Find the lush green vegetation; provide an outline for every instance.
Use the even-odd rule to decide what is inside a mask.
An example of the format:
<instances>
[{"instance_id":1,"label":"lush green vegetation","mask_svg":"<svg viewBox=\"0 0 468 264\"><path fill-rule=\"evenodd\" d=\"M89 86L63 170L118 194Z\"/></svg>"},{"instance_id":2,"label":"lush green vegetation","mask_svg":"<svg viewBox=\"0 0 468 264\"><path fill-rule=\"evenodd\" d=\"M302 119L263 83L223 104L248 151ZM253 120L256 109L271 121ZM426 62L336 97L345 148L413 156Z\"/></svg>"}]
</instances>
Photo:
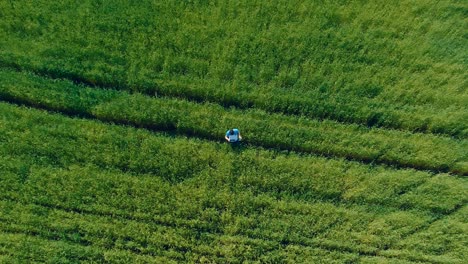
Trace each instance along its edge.
<instances>
[{"instance_id":1,"label":"lush green vegetation","mask_svg":"<svg viewBox=\"0 0 468 264\"><path fill-rule=\"evenodd\" d=\"M468 151L468 141L438 136L380 129L371 129L355 125L351 126L330 121L319 122L302 118L268 114L259 110L244 111L233 109L226 110L218 105L193 103L182 100L150 97L139 94L94 89L75 85L67 81L54 81L27 74L22 74L10 71L0 71L0 76L3 80L0 90L2 97L13 102L26 104L71 114L92 117L108 121L159 130L174 131L180 134L222 141L225 130L233 126L240 126L245 133L245 141L258 146L347 158L367 162L383 163L400 167L409 167L432 170L447 171L463 175L468 175Z\"/></svg>"},{"instance_id":2,"label":"lush green vegetation","mask_svg":"<svg viewBox=\"0 0 468 264\"><path fill-rule=\"evenodd\" d=\"M463 229L465 219L452 213L467 215L465 210L460 210L466 202L466 179L437 175L411 170L396 170L341 160L285 154L254 148L232 149L224 144L157 134L144 130L52 115L39 111L0 104L2 123L1 127L2 155L1 214L6 250L25 242L11 235L32 235L39 238L66 242L64 247L73 252L71 259L86 260L105 259L113 251L130 259L155 256L177 261L198 261L204 258L214 261L236 261L261 259L274 262L292 260L296 258L335 258L358 260L360 256L405 259L409 261L439 260L446 263L463 260L463 241L454 241L438 256L438 249L427 248L407 255L414 247L404 243L425 230L437 229L440 224L449 219ZM34 252L23 252L14 258L22 259L51 257L59 258L56 251L46 252L40 247L31 246Z\"/></svg>"},{"instance_id":3,"label":"lush green vegetation","mask_svg":"<svg viewBox=\"0 0 468 264\"><path fill-rule=\"evenodd\" d=\"M91 84L156 94L188 98L200 101L210 101L232 106L260 108L270 112L280 112L350 122L416 131L442 133L466 138L467 103L466 84L466 40L464 36L466 4L456 1L445 1L435 4L431 1L359 1L349 3L342 1L329 1L325 4L315 1L237 1L233 5L229 0L212 3L205 1L140 1L136 3L125 1L63 1L1 1L0 34L7 37L0 40L0 63L58 77L65 77Z\"/></svg>"},{"instance_id":4,"label":"lush green vegetation","mask_svg":"<svg viewBox=\"0 0 468 264\"><path fill-rule=\"evenodd\" d=\"M364 1L259 1L255 0L125 1L66 0L52 1L0 1L0 263L251 263L464 263L468 257L468 164L467 21L468 3L461 1ZM222 142L226 129L240 127L245 142L238 147Z\"/></svg>"}]
</instances>

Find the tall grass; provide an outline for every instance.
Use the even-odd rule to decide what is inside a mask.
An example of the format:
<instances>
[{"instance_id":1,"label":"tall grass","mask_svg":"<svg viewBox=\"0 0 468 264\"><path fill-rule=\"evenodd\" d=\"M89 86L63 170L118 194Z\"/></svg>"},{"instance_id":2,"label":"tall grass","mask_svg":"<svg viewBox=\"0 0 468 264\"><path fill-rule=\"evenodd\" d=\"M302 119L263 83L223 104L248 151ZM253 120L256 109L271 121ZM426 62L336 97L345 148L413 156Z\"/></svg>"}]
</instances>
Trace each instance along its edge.
<instances>
[{"instance_id":1,"label":"tall grass","mask_svg":"<svg viewBox=\"0 0 468 264\"><path fill-rule=\"evenodd\" d=\"M242 111L234 109L227 109L211 104L198 104L180 100L150 97L137 94L96 89L74 85L65 81L49 82L52 80L30 75L7 71L0 73L3 79L0 95L7 100L71 114L95 118L102 120L162 131L169 131L188 136L194 136L218 141L223 139L225 130L234 126L241 128L244 133L244 139L250 144L271 148L311 153L331 157L342 157L369 163L373 162L401 167L408 167L438 171L447 171L462 175L466 174L466 140L456 140L445 137L379 129L370 129L360 126L342 124L328 121L322 122L301 118L268 114L262 111Z\"/></svg>"},{"instance_id":2,"label":"tall grass","mask_svg":"<svg viewBox=\"0 0 468 264\"><path fill-rule=\"evenodd\" d=\"M468 157L467 147L468 119L466 32L468 4L460 0L344 1L264 1L252 0L188 1L0 0L0 263L68 262L153 263L245 263L464 263L466 256L467 183ZM239 126L246 142L236 148L223 143L224 130Z\"/></svg>"},{"instance_id":3,"label":"tall grass","mask_svg":"<svg viewBox=\"0 0 468 264\"><path fill-rule=\"evenodd\" d=\"M35 256L38 261L57 252L54 241L58 240L75 246L62 259L100 259L113 252L132 260L143 258L179 261L196 261L203 257L211 261L244 260L286 261L298 257L313 257L307 248L318 248L325 251L314 253L327 259L333 254L340 258L357 260L359 256L390 256L397 254L401 259L425 260L437 259L433 251L429 251L427 256L419 256L417 250L413 255L405 256L407 245L398 243L451 212L439 209L440 205L422 202L430 190L433 200L443 200L449 192L453 199L445 201L442 208L461 207L464 203L465 178L453 178L454 185L447 183L442 174L434 177L427 173L404 170L393 170L350 162L289 155L249 148L237 152L221 144L181 138L170 138L137 129L103 124L99 122L68 118L35 110L16 107L1 103L0 107L2 120L0 139L5 147L1 149L1 231L8 234L25 235L51 240L52 249L45 252L38 242L28 244L33 252L19 251L25 256ZM11 236L3 242L8 251L19 246ZM448 249L443 253L446 259L459 260L456 253ZM406 191L414 203L409 205L401 191ZM180 173L184 170L193 171L188 177ZM290 249L300 256L287 255ZM387 186L385 192L377 192L383 186ZM234 244L238 250L231 250Z\"/></svg>"},{"instance_id":4,"label":"tall grass","mask_svg":"<svg viewBox=\"0 0 468 264\"><path fill-rule=\"evenodd\" d=\"M296 1L239 1L235 4L223 1L215 3L174 1L161 3L142 1L138 3L107 1L98 3L91 1L37 1L32 5L26 1L12 5L4 0L2 8L0 63L52 75L104 86L215 102L232 106L261 108L270 112L281 112L362 124L466 137L467 102L465 82L466 41L462 36L467 22L462 18L467 5L454 1L445 1L434 4L430 1L395 1L351 2L329 1L325 3Z\"/></svg>"}]
</instances>

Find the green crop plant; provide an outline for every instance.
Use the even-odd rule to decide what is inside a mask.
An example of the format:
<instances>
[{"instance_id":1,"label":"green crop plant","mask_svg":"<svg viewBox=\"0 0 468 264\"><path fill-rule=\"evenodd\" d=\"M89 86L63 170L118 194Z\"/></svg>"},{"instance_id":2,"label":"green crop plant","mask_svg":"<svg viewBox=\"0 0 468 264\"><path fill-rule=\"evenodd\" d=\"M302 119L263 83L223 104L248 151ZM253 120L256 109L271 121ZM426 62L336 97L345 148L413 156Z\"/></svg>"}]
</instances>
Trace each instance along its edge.
<instances>
[{"instance_id":1,"label":"green crop plant","mask_svg":"<svg viewBox=\"0 0 468 264\"><path fill-rule=\"evenodd\" d=\"M287 260L293 258L278 250L278 245L293 245L299 252L311 247L324 249L324 258L328 258L332 252L346 250L354 260L357 254L371 256L377 254L382 257L395 251L386 252L401 240L448 212L435 210L423 203L408 204L406 195L400 196L401 191L407 192L413 202L424 199L425 195L417 190L429 184L433 187L432 195L442 197L449 191L453 194L452 204L458 207L463 203L464 187L455 188L437 180L444 175L433 177L427 173L378 168L349 161L276 153L272 151L248 148L237 154L237 161L232 163L235 152L223 144L183 138L171 138L135 128L103 124L97 121L69 118L32 109L20 108L1 103L2 120L11 120L2 123L0 140L6 144L2 150L2 208L2 232L31 235L49 239L56 239L79 245L72 252L91 250L96 253L83 253L82 259L106 257L110 248L129 259L138 259L153 256L170 261L196 261L201 257L212 260L241 259ZM354 185L359 190L359 185L377 188L383 184L393 190L380 194L380 201L373 196L350 196ZM25 253L40 259L41 247L31 245L37 253ZM235 240L239 250L226 251ZM464 186L464 179L453 178L456 183ZM8 238L9 248L18 246ZM426 257L416 256L402 256L422 260ZM188 179L185 170L193 171ZM58 139L65 136L68 143ZM19 178L18 172L27 175ZM192 237L200 237L194 243ZM250 246L251 252L244 252Z\"/></svg>"},{"instance_id":2,"label":"green crop plant","mask_svg":"<svg viewBox=\"0 0 468 264\"><path fill-rule=\"evenodd\" d=\"M217 6L197 3L187 5L176 2L168 4L141 1L138 5L121 2L96 4L92 1L55 1L53 5L46 1L39 1L33 6L26 2L11 5L5 1L1 5L3 19L0 25L2 35L0 64L56 77L116 89L187 98L198 101L209 101L227 106L254 107L267 111L354 123L428 133L439 133L462 138L466 138L466 96L463 75L466 69L462 61L466 53L462 30L467 24L463 17L463 4L449 1L433 5L428 2L413 3L409 0L394 5L382 1L359 3L330 2L325 4L298 1L274 3L245 1L233 6L222 0Z\"/></svg>"},{"instance_id":3,"label":"green crop plant","mask_svg":"<svg viewBox=\"0 0 468 264\"><path fill-rule=\"evenodd\" d=\"M467 258L467 182L468 164L466 70L466 3L454 0L440 1L266 1L250 0L228 1L152 1L0 0L0 263L428 263L465 263ZM240 128L244 141L234 147L224 142L224 132L232 127Z\"/></svg>"},{"instance_id":4,"label":"green crop plant","mask_svg":"<svg viewBox=\"0 0 468 264\"><path fill-rule=\"evenodd\" d=\"M239 154L232 153L228 146L221 145L217 147L210 144L195 141L189 144L181 140L173 141L162 136L154 137L149 136L149 132L127 131L117 128L110 130L103 125L96 125L78 120L75 124L64 119L52 116L48 120L53 123L54 117L57 125L50 127L39 125L43 120L38 113L33 116L26 116L19 111L2 106L3 115L13 116L23 122L6 123L2 131L2 135L15 135L9 137L9 143L2 149L3 155L31 156L28 160L12 167L14 173L22 173L34 164L50 164L66 168L74 164L93 164L102 168L114 168L133 173L153 173L165 180L174 181L182 181L199 173L200 177L207 177L208 184L212 182L208 173L215 171L221 175L212 183L216 185L223 182L237 184L243 189L247 188L254 192L273 191L278 197L291 195L308 199L322 198L327 199L340 199L340 196L351 198L347 193L355 193L354 189L360 190L359 183L368 184L367 188L376 188L388 178L393 178L394 186L380 195L381 199L388 199L409 187L422 183L431 176L426 173L414 173L411 169L405 173L386 169L368 171L367 167L350 162L313 157L294 157L292 153L288 158L278 157L273 160L269 151L245 150ZM228 162L234 155L240 155L239 162ZM67 136L60 140L54 139L53 135ZM232 172L238 175L235 179L229 176ZM365 200L378 202L377 199L364 198ZM34 132L38 136L31 136L30 132ZM302 165L304 159L309 161ZM36 127L31 131L30 126ZM220 151L226 153L221 156Z\"/></svg>"},{"instance_id":5,"label":"green crop plant","mask_svg":"<svg viewBox=\"0 0 468 264\"><path fill-rule=\"evenodd\" d=\"M447 171L462 175L466 174L465 162L466 155L466 140L423 134L415 134L395 130L371 129L356 125L346 125L330 121L319 122L305 118L280 115L273 115L257 110L244 111L235 109L226 109L214 104L198 104L177 99L155 98L139 94L97 89L74 85L66 81L60 81L50 84L40 77L7 71L0 74L5 77L0 93L5 100L81 116L92 117L107 121L164 131L175 131L179 134L217 140L221 140L226 129L235 125L241 127L245 133L245 138L250 144L272 148L348 158L354 160L438 171Z\"/></svg>"}]
</instances>

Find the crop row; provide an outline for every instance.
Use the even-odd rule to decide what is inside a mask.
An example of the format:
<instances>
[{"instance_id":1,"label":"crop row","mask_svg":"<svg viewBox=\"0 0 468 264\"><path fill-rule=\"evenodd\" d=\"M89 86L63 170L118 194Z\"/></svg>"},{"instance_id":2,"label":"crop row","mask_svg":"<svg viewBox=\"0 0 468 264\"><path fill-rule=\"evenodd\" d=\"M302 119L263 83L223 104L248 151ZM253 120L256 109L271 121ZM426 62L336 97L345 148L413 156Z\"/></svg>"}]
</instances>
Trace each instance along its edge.
<instances>
[{"instance_id":1,"label":"crop row","mask_svg":"<svg viewBox=\"0 0 468 264\"><path fill-rule=\"evenodd\" d=\"M291 241L285 245L283 240L280 247L277 241L261 239L254 239L238 235L221 234L217 236L202 236L210 239L211 245L200 244L199 235L196 241L184 239L176 240L182 236L190 236L191 230L173 229L167 230L149 223L145 223L132 220L113 220L86 214L69 213L61 210L44 208L36 205L25 205L3 201L1 205L2 209L6 214L0 217L2 221L2 232L28 234L28 238L23 240L21 244L28 242L27 250L22 250L20 256L42 253L42 257L57 254L58 251L53 244L62 242L62 248L71 247L67 254L60 254L56 257L77 259L102 258L107 259L112 256L117 255L129 260L138 259L163 260L167 263L171 259L199 259L220 261L255 258L259 259L257 254L262 254L260 258L265 261L278 261L331 259L340 262L350 258L355 259L357 255L339 243L324 240L312 241L313 247L306 242L303 238L298 245ZM397 259L442 263L460 263L463 258L463 245L457 240L448 239L444 244L444 256L434 256L434 247L439 247L428 242L423 245L424 253L415 250L409 251L404 248L422 248L412 240L400 244L407 244L397 250L377 252L382 257L375 257L373 252L366 256L366 252L360 251L360 256L370 260L380 259L382 261L387 257L392 258L395 263L411 263L403 260L396 262ZM463 227L461 223L453 222L449 228L455 228L451 233L455 235ZM48 238L39 245L31 242L40 237ZM431 232L445 232L446 226L439 226ZM172 250L185 246L184 254L178 254ZM8 238L0 241L0 254L2 246L5 250ZM46 252L40 252L46 244L50 249ZM377 220L375 224L385 224ZM426 242L433 239L425 237ZM156 250L163 245L163 250ZM366 240L371 239L368 235Z\"/></svg>"},{"instance_id":2,"label":"crop row","mask_svg":"<svg viewBox=\"0 0 468 264\"><path fill-rule=\"evenodd\" d=\"M457 263L456 259L462 260L468 258L468 252L466 249L468 238L468 206L466 204L456 212L433 223L426 229L416 233L399 242L395 246L395 248L400 249L404 248L408 251L407 255L412 255L413 252L438 252L439 255L445 255L449 260L451 257L452 261L446 261L448 262ZM421 243L421 241L431 241L431 243Z\"/></svg>"},{"instance_id":3,"label":"crop row","mask_svg":"<svg viewBox=\"0 0 468 264\"><path fill-rule=\"evenodd\" d=\"M9 159L3 157L2 166L3 175L2 196L6 198L66 208L86 212L101 212L97 215L125 215L125 219L143 219L143 223L160 222L170 226L170 222L214 234L221 233L289 244L321 245L326 247L345 248L364 253L376 252L374 248L387 248L427 223L432 217L416 211L401 212L384 209L381 205L369 214L369 208L351 205L342 208L326 203L317 203L312 197L325 197L327 188L333 191L337 185L346 188L345 183L361 185L355 191L369 192L370 197L392 204L392 199L384 195L396 196L401 190L401 180L412 181L429 177L422 172L385 170L343 161L329 161L325 159L277 155L271 152L245 149L238 154L218 144L158 136L144 131L101 124L84 120L75 120L32 110L21 109L2 104L3 124L0 140L5 144L3 156L14 155ZM437 209L433 213L448 212L463 202L466 185L463 178L457 179L441 175L431 178L415 190L408 190L407 196L403 195L404 207L409 200L419 209ZM139 173L136 169L147 166L154 168L175 158L168 153L177 153L176 162L165 171L146 171L153 175L125 174L72 165L80 162L84 164L97 163L108 170L114 168L126 168L131 173ZM185 168L201 173L174 186L165 182L159 173L174 174L181 172L174 168ZM208 155L203 163L207 171L198 171L199 163L188 157L198 155L192 150L197 150ZM134 160L133 166L120 166L123 159ZM298 202L279 201L291 198L300 198ZM65 169L54 169L49 165L59 165ZM123 148L128 151L128 155L122 157ZM143 156L138 156L136 149L143 151ZM433 195L428 202L425 195ZM145 152L151 146L153 151ZM143 157L150 159L143 163ZM382 187L388 193L382 194ZM165 147L161 153L156 151ZM442 202L437 205L431 201ZM345 235L347 243L342 242ZM299 202L306 199L308 203Z\"/></svg>"},{"instance_id":4,"label":"crop row","mask_svg":"<svg viewBox=\"0 0 468 264\"><path fill-rule=\"evenodd\" d=\"M1 63L50 75L86 83L148 93L189 98L194 100L216 102L225 106L254 107L270 112L278 112L364 124L416 131L439 133L466 138L466 98L463 75L466 70L464 64L463 15L454 2L441 3L436 7L426 3L396 5L376 3L355 4L289 2L285 3L260 3L248 1L235 6L228 2L213 5L173 3L166 4L143 1L139 4L106 2L98 4L91 1L36 1L35 5L1 3L2 17L0 29L4 37L0 43Z\"/></svg>"},{"instance_id":5,"label":"crop row","mask_svg":"<svg viewBox=\"0 0 468 264\"><path fill-rule=\"evenodd\" d=\"M47 239L22 233L0 232L0 260L6 262L13 262L18 263L29 262L54 262L63 263L72 261L75 262L82 262L131 263L181 263L166 257L142 255L127 250L109 249L99 249L89 246L75 245L68 242ZM312 262L327 261L327 263L341 263L344 261L355 261L360 258L357 254L327 251L319 248L300 248L293 246L288 246L285 250L279 253L280 256L275 258L264 257L263 260L287 260L293 262ZM212 263L216 261L222 262L227 260L219 257L209 258L202 255L197 259L191 261L198 263ZM236 239L231 238L229 251L244 250L244 252L251 250L248 245L244 247L239 246ZM387 258L365 257L363 258L371 262L376 259L383 261ZM402 263L409 264L414 262L405 261L395 262L393 263ZM232 263L238 263L235 259Z\"/></svg>"},{"instance_id":6,"label":"crop row","mask_svg":"<svg viewBox=\"0 0 468 264\"><path fill-rule=\"evenodd\" d=\"M166 258L154 256L147 256L141 255L128 251L114 249L100 250L94 247L74 244L60 239L48 239L29 232L5 232L0 231L0 260L3 263L71 263L69 262L115 263L178 263Z\"/></svg>"},{"instance_id":7,"label":"crop row","mask_svg":"<svg viewBox=\"0 0 468 264\"><path fill-rule=\"evenodd\" d=\"M421 209L430 209L436 212L448 212L463 200L463 181L459 182L445 176L435 177L414 191L407 190L410 186L418 185L430 175L420 173L373 169L369 167L356 164L356 168L352 168L352 163L331 161L330 164L300 165L314 162L314 158L277 156L272 153L255 151L226 155L229 150L193 142L188 146L180 141L171 143L174 139L160 139L139 143L130 139L143 140L151 134L128 128L123 129L102 125L90 125L80 120L73 120L74 125L64 117L47 118L41 112L35 117L34 110L20 111L8 111L9 106L1 110L5 120L15 120L4 124L2 141L7 142L4 155L14 153L33 163L58 164L66 168L78 161L85 163L94 162L105 168L117 167L133 173L145 171L142 167L149 166L148 172L158 175L159 164L170 164L162 178L174 179L181 176L179 168L196 171L200 164L189 157L196 154L194 148L209 155L209 161L201 164L215 170L199 178L210 185L202 190L214 190L209 196L215 200L206 200L202 203L215 205L218 201L243 200L230 194L217 195L222 184L229 184L232 190L250 190L252 195L265 193L277 199L299 198L313 202L314 198L340 200L338 187L349 188L351 192L343 195L351 200L360 203L368 201L382 205L386 202L392 203L392 197L404 191L409 191L399 204L404 207L422 203ZM97 180L100 184L96 187L91 180L83 179L83 175L96 175L96 172L86 170L77 172L59 171L51 174L56 178L52 179L46 169L34 178L51 180L43 183L33 180L30 174L35 168L27 164L16 166L14 177L31 184L36 188L42 188L41 192L21 189L14 185L5 184L4 194L14 196L23 193L33 193L39 203L56 204L64 207L85 202L78 210L95 210L112 215L119 215L129 211L137 211L148 221L173 222L194 227L198 230L215 231L220 229L216 226L196 219L217 219L212 210L205 215L198 215L204 208L195 207L179 214L154 219L154 215L159 215L181 205L195 203L182 200L180 204L169 204L165 206L150 197L157 190L168 190L169 186L153 176L138 185L134 185L127 181L119 181L120 175L105 174ZM399 227L394 235L390 235L393 228L386 232L387 238L383 241L375 237L370 241L366 238L367 243L386 245L418 229L425 222L414 222L422 216L398 212L387 220L377 221L387 225L395 221ZM286 206L281 210L284 220L280 222L282 227L293 219L294 227L309 230L297 223L311 223L305 218L296 218L301 213ZM256 211L260 208L248 200L230 209L235 213L245 215ZM144 150L153 145L155 151L163 146L168 148L160 153L153 151L138 153L137 149ZM178 148L183 148L176 156L177 162L172 164L161 158L174 159L168 153L176 153ZM166 191L155 196L167 202L171 192ZM306 208L305 214L319 215L324 208L312 210ZM159 158L143 162L145 153ZM123 159L134 160L132 167L121 163ZM79 180L86 180L82 185L70 177L76 174ZM358 246L356 250L372 252L369 248ZM194 193L192 186L185 189L192 197ZM333 242L326 247L344 247ZM217 205L216 210L223 210L227 205ZM110 191L106 187L119 189L118 193ZM138 196L144 197L139 201L131 201ZM100 192L93 192L93 188L103 188ZM236 224L249 223L249 218ZM118 155L128 150L130 155ZM56 188L52 187L61 180L61 184ZM69 191L60 197L61 190ZM334 234L340 240L340 231ZM75 186L78 190L72 191L70 186ZM326 230L328 226L323 226L318 230ZM9 162L5 160L2 166L7 166ZM239 163L230 164L235 158ZM181 221L179 217L191 217ZM401 219L407 219L401 227ZM105 194L112 194L113 200ZM70 153L80 153L74 157ZM251 224L245 227L252 230ZM142 187L149 189L141 192ZM291 212L285 215L284 210ZM324 218L333 213L327 213ZM238 177L239 184L234 177Z\"/></svg>"},{"instance_id":8,"label":"crop row","mask_svg":"<svg viewBox=\"0 0 468 264\"><path fill-rule=\"evenodd\" d=\"M28 181L22 188L22 195L19 199L25 202L57 204L61 208L67 208L67 211L34 205L25 206L16 203L1 209L4 213L2 229L14 232L30 232L51 238L62 239L84 245L90 245L102 248L114 248L149 255L158 255L168 252L170 258L183 259L197 253L204 256L245 257L250 256L255 259L264 256L271 257L279 245L301 247L315 246L344 251L357 251L364 255L377 253L376 248L387 247L397 241L399 237L425 223L424 214L395 212L372 214L363 211L359 207L341 208L326 203L304 204L277 201L263 197L251 197L242 193L211 193L205 189L203 194L197 191L197 197L210 200L197 201L182 192L190 192L173 186L166 189L179 189L169 198L159 202L170 202L171 198L179 202L172 206L172 211L166 219L174 225L162 226L152 219L164 217L164 213L136 207L130 210L128 200L136 204L159 195L162 189L153 191L153 197L141 195L141 192L150 193L151 186L144 189L150 179L115 173L103 173L91 168L74 168L67 171L50 168L42 169L34 168ZM88 208L88 196L118 201L110 210L107 216L94 207L75 213L73 208ZM233 205L244 206L255 201L262 203L260 210L241 213L231 210ZM177 213L184 210L191 210L195 215L185 217L195 217L199 223L192 226L182 225L184 217ZM201 232L204 220L221 228ZM215 208L209 206L219 202L219 198L224 198L227 205ZM99 182L103 187L90 189L90 181ZM195 211L187 207L191 204L205 207ZM251 247L250 252L242 252L245 247ZM64 188L68 192L57 195ZM130 186L129 182L138 183L138 188L136 185ZM231 200L226 201L226 196L231 196ZM229 251L233 243L237 246ZM185 251L186 256L177 253ZM81 201L78 196L85 196ZM342 241L345 236L348 242ZM113 183L115 187L107 187ZM159 201L151 201L156 205ZM124 216L118 212L126 212Z\"/></svg>"},{"instance_id":9,"label":"crop row","mask_svg":"<svg viewBox=\"0 0 468 264\"><path fill-rule=\"evenodd\" d=\"M291 153L286 155L254 148L233 149L224 144L168 137L151 133L145 130L123 127L105 125L94 121L69 119L59 115L51 115L35 110L27 110L2 103L0 107L4 122L0 123L0 141L4 142L2 149L3 155L13 154L18 155L36 164L51 164L65 168L74 164L94 164L102 168L113 168L134 173L151 173L168 182L181 182L194 178L201 177L215 186L222 182L231 184L232 188L250 190L254 193L271 192L279 198L290 197L300 199L322 199L340 201L368 202L379 204L389 204L399 207L412 207L429 209L435 212L450 212L459 204L463 190L463 178L448 177L444 174L433 176L429 173L412 170L396 170L341 160L300 156ZM210 177L213 173L220 176L214 178ZM416 199L423 194L426 199Z\"/></svg>"},{"instance_id":10,"label":"crop row","mask_svg":"<svg viewBox=\"0 0 468 264\"><path fill-rule=\"evenodd\" d=\"M0 99L62 112L151 129L177 132L182 135L195 136L212 140L223 140L225 130L232 127L240 128L246 141L250 144L264 147L318 154L330 157L341 157L353 160L437 171L447 171L461 175L468 174L467 157L468 141L463 139L458 140L440 136L381 129L371 129L355 125L346 125L329 121L320 122L304 118L270 114L257 110L243 111L235 109L227 109L211 104L198 104L182 100L150 97L139 94L97 89L75 85L67 81L52 80L28 74L5 71L0 71L2 79L0 90Z\"/></svg>"},{"instance_id":11,"label":"crop row","mask_svg":"<svg viewBox=\"0 0 468 264\"><path fill-rule=\"evenodd\" d=\"M233 261L240 258L246 260L258 259L271 260L275 257L280 260L283 256L277 252L283 250L279 236L270 240L266 236L260 239L250 238L241 235L217 234L209 234L199 233L196 229L175 228L166 228L150 223L144 223L132 220L97 217L90 215L82 215L51 209L47 209L33 205L9 204L1 206L3 210L8 212L8 217L2 217L3 222L2 229L12 232L25 232L36 233L41 236L53 239L57 237L61 239L83 245L90 245L96 248L126 250L143 255L163 256L180 261L185 260L193 261L201 256L212 260L218 256L227 261ZM299 244L296 246L304 250L307 246L306 241L304 246ZM268 229L263 233L268 235ZM272 222L267 224L276 225ZM45 214L48 216L43 220ZM290 246L294 245L292 240Z\"/></svg>"},{"instance_id":12,"label":"crop row","mask_svg":"<svg viewBox=\"0 0 468 264\"><path fill-rule=\"evenodd\" d=\"M67 72L61 68L54 68L48 63L42 66L36 66L20 65L15 62L0 61L0 65L7 66L12 66L18 69L37 72L37 74L55 78L67 78L75 82L87 85L104 87L108 89L118 88L132 92L137 92L151 96L155 95L180 98L200 102L210 102L219 104L225 107L234 107L242 109L256 108L272 114L279 113L289 115L303 116L319 120L334 120L342 123L363 125L369 127L379 127L414 132L441 134L463 139L467 138L467 128L464 122L467 116L465 109L458 107L451 107L443 109L421 108L411 106L383 105L373 102L363 103L361 98L351 98L347 95L341 96L337 95L327 99L322 94L297 95L286 93L278 93L272 94L259 92L258 94L238 92L233 89L220 90L217 85L211 87L204 84L189 83L170 81L163 85L145 83L122 87L121 81L111 80L104 81L99 77L92 77L82 76L77 73Z\"/></svg>"},{"instance_id":13,"label":"crop row","mask_svg":"<svg viewBox=\"0 0 468 264\"><path fill-rule=\"evenodd\" d=\"M287 155L254 148L234 149L222 144L182 138L175 138L151 133L145 130L107 125L94 121L70 119L59 115L52 115L36 110L29 110L2 103L0 104L3 121L0 125L0 139L3 143L2 155L15 155L29 161L24 168L17 168L17 172L27 178L28 166L49 164L65 168L77 164L93 164L101 168L113 168L131 173L144 174L148 173L157 176L159 186L165 181L169 183L185 182L200 178L215 189L220 184L228 184L235 190L248 190L255 194L268 193L282 199L289 197L295 199L315 201L323 199L327 201L367 203L382 205L390 205L402 208L416 208L445 214L456 208L464 199L464 178L449 177L445 174L433 176L429 173L410 170L396 170L375 166L364 165L353 162L315 157L298 156L291 153ZM8 166L6 160L3 166ZM418 199L421 195L425 199Z\"/></svg>"},{"instance_id":14,"label":"crop row","mask_svg":"<svg viewBox=\"0 0 468 264\"><path fill-rule=\"evenodd\" d=\"M2 195L4 199L15 196L17 200L48 205L44 208L28 209L11 207L1 209L9 219L3 219L8 225L8 230L18 232L24 229L30 232L38 232L45 236L79 240L81 244L88 245L114 247L113 241L124 241L118 247L135 247L139 252L156 253L153 239L153 245L144 239L161 233L160 228L172 233L180 227L190 228L180 233L186 237L181 241L172 235L163 241L171 241L180 245L190 237L195 236L197 240L214 243L208 247L214 249L213 255L236 254L214 247L221 244L221 248L236 243L238 249L249 245L256 253L255 257L284 243L294 248L305 246L317 246L339 250L358 251L362 254L376 254L374 247L387 247L402 237L423 225L429 218L419 213L392 212L368 213L358 207L339 208L325 203L306 204L291 202L277 202L275 198L248 197L253 194L228 193L212 186L200 190L193 194L193 189L166 185L153 177L104 172L89 167L85 168L75 166L67 170L50 168L30 168L30 175L26 181L18 179L18 174L5 174L3 180L10 183L3 185ZM11 229L11 223L25 219L33 222L22 229ZM157 231L139 232L150 228L154 223L163 224ZM105 229L96 218L107 216L106 221L110 223ZM160 211L160 202L166 203L170 210ZM256 204L258 210L246 211L244 207ZM90 215L93 219L86 221L79 221L80 216ZM61 215L63 208L70 212L68 217ZM53 212L59 212L58 221L52 218ZM22 217L15 217L14 210L21 212ZM343 231L347 241L352 240L352 243L343 243ZM37 220L26 212L30 211L37 215ZM187 208L189 204L203 207L201 208ZM425 256L425 260L429 261L435 256ZM64 224L67 229L55 230ZM249 240L265 241L259 244ZM202 251L205 257L211 251ZM215 224L219 224L222 228L213 228ZM393 257L398 251L387 254ZM179 213L188 209L191 213ZM194 249L185 243L185 248ZM75 225L67 221L78 221ZM160 219L166 219L165 225ZM94 238L97 231L99 236ZM119 224L122 218L124 223Z\"/></svg>"}]
</instances>

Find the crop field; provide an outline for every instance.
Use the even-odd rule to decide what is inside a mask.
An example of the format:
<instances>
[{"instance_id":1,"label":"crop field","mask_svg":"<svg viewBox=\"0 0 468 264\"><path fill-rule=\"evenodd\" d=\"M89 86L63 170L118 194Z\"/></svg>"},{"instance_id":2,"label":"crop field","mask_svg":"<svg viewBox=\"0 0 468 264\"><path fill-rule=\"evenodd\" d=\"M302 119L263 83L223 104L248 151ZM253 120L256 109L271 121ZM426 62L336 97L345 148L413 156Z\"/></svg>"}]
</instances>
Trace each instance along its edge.
<instances>
[{"instance_id":1,"label":"crop field","mask_svg":"<svg viewBox=\"0 0 468 264\"><path fill-rule=\"evenodd\" d=\"M456 0L297 1L221 0L148 1L100 0L13 1L0 0L0 263L465 263L468 259L468 47L468 2ZM223 140L227 128L240 128L244 142L232 147Z\"/></svg>"}]
</instances>

